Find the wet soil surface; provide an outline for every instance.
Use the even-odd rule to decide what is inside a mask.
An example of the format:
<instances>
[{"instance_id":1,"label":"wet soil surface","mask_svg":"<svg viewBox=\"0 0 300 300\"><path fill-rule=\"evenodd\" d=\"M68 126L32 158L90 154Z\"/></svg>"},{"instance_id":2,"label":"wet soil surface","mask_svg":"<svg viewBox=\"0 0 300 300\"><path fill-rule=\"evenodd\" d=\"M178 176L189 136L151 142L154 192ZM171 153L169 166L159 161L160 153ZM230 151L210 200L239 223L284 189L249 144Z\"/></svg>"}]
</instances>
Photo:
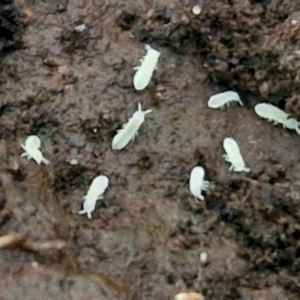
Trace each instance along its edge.
<instances>
[{"instance_id":1,"label":"wet soil surface","mask_svg":"<svg viewBox=\"0 0 300 300\"><path fill-rule=\"evenodd\" d=\"M263 101L263 96L243 87L237 79L235 86L239 89L246 106L232 105L221 110L207 109L208 96L231 87L227 81L210 86L209 81L216 72L208 58L206 67L201 59L210 57L207 53L195 54L198 45L193 44L192 24L207 17L207 11L197 19L190 11L195 2L157 1L74 1L35 1L17 0L22 27L22 47L2 58L0 96L0 247L0 299L9 299L173 299L174 295L185 290L198 291L210 300L233 299L248 300L299 299L300 283L300 162L300 140L297 134L259 119L251 108L255 102ZM137 108L139 102L144 109L152 109L135 140L123 151L111 151L111 141L116 132ZM132 86L133 69L145 53L144 42L161 51L161 57L150 87L137 93ZM91 220L78 214L85 194L93 178L101 173L110 177L110 186L103 201L99 201ZM223 157L222 140L229 136L237 140L246 163L251 169L251 173L231 173ZM205 201L196 201L188 191L189 172L196 165L204 166L206 178L216 186L205 195ZM50 165L38 165L21 157L20 145L30 133L38 135L42 141L42 150ZM280 24L296 9L290 1L281 1L282 16L274 10L274 24L266 22L270 28ZM182 28L191 34L177 40L168 37ZM82 23L86 24L86 30L75 33L74 28ZM223 29L210 24L210 18L206 27L221 33ZM202 251L208 254L207 262L199 261ZM221 10L224 1L211 1ZM246 6L257 7L256 1L244 2ZM159 27L162 38L152 38ZM265 8L277 1L265 1ZM69 164L76 158L78 165ZM174 26L180 21L183 26ZM230 76L235 72L231 67Z\"/></svg>"},{"instance_id":2,"label":"wet soil surface","mask_svg":"<svg viewBox=\"0 0 300 300\"><path fill-rule=\"evenodd\" d=\"M199 1L201 9L201 14L196 16L191 12L191 5L198 1L185 1L186 6L180 5L172 7L160 7L152 10L142 17L137 13L133 15L138 21L132 23L132 29L137 39L143 42L155 42L162 46L170 47L175 51L195 56L205 68L210 81L226 87L240 90L260 97L300 117L299 98L300 87L299 89L300 43L299 39L300 25L300 5L299 1L281 0L252 1L248 0L231 0ZM128 24L132 19L132 13L122 16L120 25ZM246 103L250 106L258 101L246 97Z\"/></svg>"}]
</instances>

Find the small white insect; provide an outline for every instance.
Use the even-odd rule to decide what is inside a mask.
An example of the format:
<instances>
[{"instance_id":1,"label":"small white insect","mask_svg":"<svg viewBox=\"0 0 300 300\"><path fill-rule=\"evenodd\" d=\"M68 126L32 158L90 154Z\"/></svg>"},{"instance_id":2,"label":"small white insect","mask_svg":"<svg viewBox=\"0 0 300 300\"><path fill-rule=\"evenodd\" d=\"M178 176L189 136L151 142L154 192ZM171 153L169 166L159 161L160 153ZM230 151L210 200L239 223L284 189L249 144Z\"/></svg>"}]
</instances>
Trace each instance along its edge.
<instances>
[{"instance_id":1,"label":"small white insect","mask_svg":"<svg viewBox=\"0 0 300 300\"><path fill-rule=\"evenodd\" d=\"M193 168L190 174L189 188L192 195L197 198L201 200L204 200L204 197L201 192L202 191L208 190L210 186L210 184L208 181L204 181L204 177L205 173L203 168L199 166L197 166Z\"/></svg>"},{"instance_id":2,"label":"small white insect","mask_svg":"<svg viewBox=\"0 0 300 300\"><path fill-rule=\"evenodd\" d=\"M133 81L134 88L139 91L144 89L147 87L151 80L154 71L158 62L161 53L159 51L152 48L148 45L145 45L145 49L147 52L145 56L141 59L140 58L141 65L134 68L134 70L138 70L137 71L134 76Z\"/></svg>"},{"instance_id":3,"label":"small white insect","mask_svg":"<svg viewBox=\"0 0 300 300\"><path fill-rule=\"evenodd\" d=\"M42 162L45 164L49 164L49 161L45 158L44 158L42 153L39 149L41 146L41 142L38 136L32 135L26 139L24 144L20 144L22 148L25 152L21 154L21 157L25 157L29 160L31 159L35 160L37 164L41 164Z\"/></svg>"},{"instance_id":4,"label":"small white insect","mask_svg":"<svg viewBox=\"0 0 300 300\"><path fill-rule=\"evenodd\" d=\"M122 128L118 130L116 135L114 137L112 143L112 149L115 150L121 150L127 146L132 139L133 141L136 136L137 136L137 132L141 125L144 123L145 119L145 115L150 113L153 111L149 109L145 111L142 111L142 108L140 102L138 105L138 109L132 116L128 121L127 123L123 124Z\"/></svg>"},{"instance_id":5,"label":"small white insect","mask_svg":"<svg viewBox=\"0 0 300 300\"><path fill-rule=\"evenodd\" d=\"M267 103L260 103L256 105L255 105L254 109L257 115L261 117L266 119L271 122L274 122L274 124L278 124L279 123L283 124L289 118L289 114L288 114L282 110L275 106L271 104Z\"/></svg>"},{"instance_id":6,"label":"small white insect","mask_svg":"<svg viewBox=\"0 0 300 300\"><path fill-rule=\"evenodd\" d=\"M94 212L96 206L96 202L101 199L103 199L103 195L109 184L109 179L106 175L101 175L94 178L89 189L88 190L87 194L83 197L84 202L83 205L83 209L79 211L79 214L87 214L87 216L90 220L92 217L92 212Z\"/></svg>"},{"instance_id":7,"label":"small white insect","mask_svg":"<svg viewBox=\"0 0 300 300\"><path fill-rule=\"evenodd\" d=\"M271 122L275 125L277 124L281 124L284 128L289 128L287 129L295 130L299 135L300 133L299 125L300 123L295 118L291 118L290 115L277 107L271 104L267 103L260 103L256 105L255 105L254 109L257 115Z\"/></svg>"},{"instance_id":8,"label":"small white insect","mask_svg":"<svg viewBox=\"0 0 300 300\"><path fill-rule=\"evenodd\" d=\"M209 98L208 103L208 107L211 108L217 109L218 108L223 108L225 104L229 105L229 103L234 101L239 103L242 107L243 105L238 93L233 91L227 91L225 92L219 93L214 95Z\"/></svg>"},{"instance_id":9,"label":"small white insect","mask_svg":"<svg viewBox=\"0 0 300 300\"><path fill-rule=\"evenodd\" d=\"M245 163L242 156L240 152L240 149L236 141L232 138L225 138L223 142L223 147L226 153L223 156L227 162L230 162L231 164L229 171L233 170L236 172L249 172L251 168L246 168Z\"/></svg>"}]
</instances>

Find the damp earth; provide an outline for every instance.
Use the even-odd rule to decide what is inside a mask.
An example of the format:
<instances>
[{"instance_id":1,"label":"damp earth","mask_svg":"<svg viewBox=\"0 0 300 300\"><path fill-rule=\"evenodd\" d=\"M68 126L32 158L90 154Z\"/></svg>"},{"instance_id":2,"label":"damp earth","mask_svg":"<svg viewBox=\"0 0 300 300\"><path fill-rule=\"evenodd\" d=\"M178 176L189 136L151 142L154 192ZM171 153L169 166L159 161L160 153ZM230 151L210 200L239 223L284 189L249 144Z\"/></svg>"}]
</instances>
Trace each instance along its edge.
<instances>
[{"instance_id":1,"label":"damp earth","mask_svg":"<svg viewBox=\"0 0 300 300\"><path fill-rule=\"evenodd\" d=\"M299 117L300 6L298 1L250 1L245 0L185 1L169 0L129 1L105 0L52 1L6 0L0 6L0 298L6 300L65 299L156 300L173 299L177 293L188 291L200 292L208 300L299 300L300 286L300 137L295 133L261 119L252 110L256 103L269 102ZM144 109L152 109L136 138L122 151L111 151L111 139L137 108L139 102ZM162 53L150 85L144 91L136 92L132 84L134 68L145 53L146 42ZM93 178L103 173L110 178L110 187L99 202L91 220L77 212L82 208L82 200ZM248 173L229 173L229 164L224 161L222 143L226 136L237 140L246 163L252 170ZM201 165L206 171L205 179L213 183L214 188L206 192L204 201L197 201L189 194L188 183L191 168ZM21 145L28 135L38 135L42 142L42 153L50 161L49 165L40 165L21 157ZM244 107L234 103L220 111L207 108L207 100L211 95L233 88L240 93ZM192 6L201 5L201 15L193 15ZM207 261L200 260L201 253L207 253Z\"/></svg>"}]
</instances>

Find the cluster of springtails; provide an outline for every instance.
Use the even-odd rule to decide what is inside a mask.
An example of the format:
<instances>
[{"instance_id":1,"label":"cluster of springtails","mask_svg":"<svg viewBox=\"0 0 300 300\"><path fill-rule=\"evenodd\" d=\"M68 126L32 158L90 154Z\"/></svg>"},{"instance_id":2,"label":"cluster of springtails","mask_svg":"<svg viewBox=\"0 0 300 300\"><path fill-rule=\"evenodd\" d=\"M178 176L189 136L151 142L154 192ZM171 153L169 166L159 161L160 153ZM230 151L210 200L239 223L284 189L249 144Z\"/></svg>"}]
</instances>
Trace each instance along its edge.
<instances>
[{"instance_id":1,"label":"cluster of springtails","mask_svg":"<svg viewBox=\"0 0 300 300\"><path fill-rule=\"evenodd\" d=\"M117 132L112 141L112 150L123 150L130 142L136 138L139 129L145 121L145 116L153 111L150 109L143 111L140 102L138 108L129 119ZM153 73L156 67L161 53L146 44L145 49L147 53L141 60L141 65L134 68L136 72L133 79L133 85L136 91L144 90L150 83ZM91 185L83 199L84 200L82 209L78 214L87 214L88 219L91 219L98 200L103 199L103 196L109 185L109 178L104 175L99 175L93 179ZM260 103L255 106L254 111L261 117L278 124L282 124L284 128L293 129L300 135L299 122L288 114L273 105L266 103ZM223 155L224 159L231 164L228 171L241 172L249 172L250 168L246 167L244 160L241 154L239 146L235 139L231 137L226 137L223 141L223 147L226 154ZM190 173L189 190L194 197L200 200L204 200L203 192L213 187L208 181L204 180L205 174L203 167L199 166L195 166ZM40 149L41 142L38 136L30 135L21 146L25 152L20 156L35 160L37 164L49 164L49 162L43 155ZM243 104L237 92L233 91L227 91L211 96L208 101L208 107L214 109L222 108L232 102L236 102L243 106Z\"/></svg>"}]
</instances>

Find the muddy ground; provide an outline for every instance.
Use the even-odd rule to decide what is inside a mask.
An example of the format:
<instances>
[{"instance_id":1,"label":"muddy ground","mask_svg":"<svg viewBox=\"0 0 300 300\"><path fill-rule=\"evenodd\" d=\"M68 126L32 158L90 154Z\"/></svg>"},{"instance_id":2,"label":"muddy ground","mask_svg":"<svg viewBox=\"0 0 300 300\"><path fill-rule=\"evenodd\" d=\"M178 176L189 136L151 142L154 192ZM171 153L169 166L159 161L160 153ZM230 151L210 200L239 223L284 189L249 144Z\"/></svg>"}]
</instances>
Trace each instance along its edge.
<instances>
[{"instance_id":1,"label":"muddy ground","mask_svg":"<svg viewBox=\"0 0 300 300\"><path fill-rule=\"evenodd\" d=\"M1 61L0 112L0 228L2 248L0 255L0 300L45 299L110 299L143 300L172 299L176 293L188 290L200 292L209 300L248 300L299 299L300 289L300 162L300 139L297 134L259 119L253 112L253 105L269 96L271 101L285 107L285 99L294 96L296 83L283 70L280 76L274 71L280 68L277 60L269 69L270 56L256 80L253 90L249 80L241 81L239 65L246 72L248 61L241 60L250 53L237 51L237 60L221 69L212 62L218 62L220 53L214 52L220 33L236 36L233 20L230 31L223 27L230 11L243 11L241 4L259 14L259 2L236 1L203 1L203 13L198 18L190 13L195 1L121 1L114 0L42 1L16 0L20 24L12 22L15 27L3 45ZM146 90L137 93L132 86L133 68L144 54L145 41L163 53L151 84ZM124 151L111 151L111 142L115 133L136 109L139 101L145 109L152 109L135 140ZM297 8L296 1L263 1L263 13L258 20L249 14L244 24L254 19L259 28L273 28L289 22ZM90 220L78 214L85 194L92 179L101 173L110 177L110 187ZM227 136L235 137L251 173L230 173L223 157L222 140ZM204 166L207 180L214 183L215 189L207 193L203 202L197 202L188 192L189 173L195 165ZM51 164L42 166L22 158L20 145L29 134L36 134L42 139L42 151ZM222 110L207 109L209 95L232 87L241 92L245 106L232 105ZM276 92L259 89L259 83L276 81L280 77L286 84L277 98ZM264 55L250 38L249 46L261 54L254 62L259 66ZM211 29L213 38L197 34L199 22L203 31ZM83 23L88 27L81 33L74 33L74 27ZM199 257L202 252L208 253L207 263L201 263ZM78 159L78 165L69 164L72 159ZM275 7L272 14L268 10L271 4ZM231 43L226 53L233 53Z\"/></svg>"}]
</instances>

